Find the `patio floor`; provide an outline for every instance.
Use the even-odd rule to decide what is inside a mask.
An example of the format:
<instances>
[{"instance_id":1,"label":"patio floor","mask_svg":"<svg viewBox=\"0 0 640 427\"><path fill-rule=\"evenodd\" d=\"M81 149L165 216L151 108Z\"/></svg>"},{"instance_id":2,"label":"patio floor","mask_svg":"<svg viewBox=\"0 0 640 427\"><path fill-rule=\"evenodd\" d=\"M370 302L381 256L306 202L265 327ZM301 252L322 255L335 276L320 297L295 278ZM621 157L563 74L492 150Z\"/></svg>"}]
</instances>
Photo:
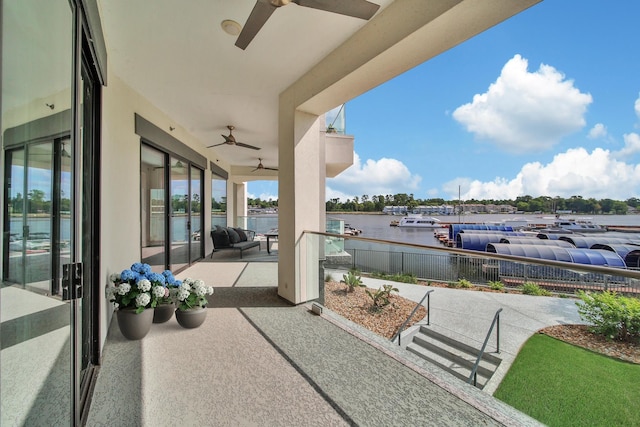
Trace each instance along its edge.
<instances>
[{"instance_id":1,"label":"patio floor","mask_svg":"<svg viewBox=\"0 0 640 427\"><path fill-rule=\"evenodd\" d=\"M243 262L200 262L177 276L200 278L215 287L205 323L197 329L182 329L173 318L165 324L154 324L149 334L141 341L128 341L120 334L115 316L110 327L101 368L94 391L87 426L253 425L268 426L317 425L433 425L444 426L511 425L539 425L535 421L486 394L442 372L425 367L403 358L397 347L353 325L348 325L326 311L322 316L312 315L307 305L293 306L277 296L277 263Z\"/></svg>"}]
</instances>

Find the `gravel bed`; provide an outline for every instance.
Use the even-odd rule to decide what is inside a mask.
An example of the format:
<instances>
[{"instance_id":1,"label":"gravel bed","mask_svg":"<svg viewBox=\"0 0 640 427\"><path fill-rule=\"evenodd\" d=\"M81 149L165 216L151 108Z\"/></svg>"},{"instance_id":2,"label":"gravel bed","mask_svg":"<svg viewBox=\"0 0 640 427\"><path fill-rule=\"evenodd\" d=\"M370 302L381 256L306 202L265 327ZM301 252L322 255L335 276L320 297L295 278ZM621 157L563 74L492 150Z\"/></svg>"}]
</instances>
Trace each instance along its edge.
<instances>
[{"instance_id":1,"label":"gravel bed","mask_svg":"<svg viewBox=\"0 0 640 427\"><path fill-rule=\"evenodd\" d=\"M366 293L364 287L355 288L352 292L347 292L347 286L342 283L331 281L325 283L325 306L340 315L380 335L389 339L396 333L402 324L409 316L417 303L392 293L390 299L390 304L380 309L374 309L372 300ZM425 306L420 306L408 324L407 328L423 319L427 315ZM368 288L371 293L377 290Z\"/></svg>"}]
</instances>

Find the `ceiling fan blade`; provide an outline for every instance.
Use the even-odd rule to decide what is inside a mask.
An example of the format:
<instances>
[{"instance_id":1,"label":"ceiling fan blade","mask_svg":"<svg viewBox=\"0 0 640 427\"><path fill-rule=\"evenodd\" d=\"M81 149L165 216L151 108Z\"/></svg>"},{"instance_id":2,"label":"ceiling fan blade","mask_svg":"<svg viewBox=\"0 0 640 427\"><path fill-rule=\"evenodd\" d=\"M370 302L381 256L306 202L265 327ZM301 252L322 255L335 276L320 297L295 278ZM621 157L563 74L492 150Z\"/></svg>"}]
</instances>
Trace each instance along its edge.
<instances>
[{"instance_id":1,"label":"ceiling fan blade","mask_svg":"<svg viewBox=\"0 0 640 427\"><path fill-rule=\"evenodd\" d=\"M261 148L239 142L236 142L235 145L242 147L256 150L260 150Z\"/></svg>"},{"instance_id":2,"label":"ceiling fan blade","mask_svg":"<svg viewBox=\"0 0 640 427\"><path fill-rule=\"evenodd\" d=\"M264 167L264 169L268 170L277 171L279 170L276 168Z\"/></svg>"},{"instance_id":3,"label":"ceiling fan blade","mask_svg":"<svg viewBox=\"0 0 640 427\"><path fill-rule=\"evenodd\" d=\"M378 10L380 6L377 4L364 0L291 0L295 3L302 6L335 13L349 16L367 20L371 18Z\"/></svg>"},{"instance_id":4,"label":"ceiling fan blade","mask_svg":"<svg viewBox=\"0 0 640 427\"><path fill-rule=\"evenodd\" d=\"M235 43L236 46L244 50L246 48L266 22L276 9L277 7L273 5L268 1L257 0L255 5Z\"/></svg>"},{"instance_id":5,"label":"ceiling fan blade","mask_svg":"<svg viewBox=\"0 0 640 427\"><path fill-rule=\"evenodd\" d=\"M228 144L227 142L223 142L223 143L216 144L209 146L205 147L207 148L210 148L222 145L226 145Z\"/></svg>"}]
</instances>

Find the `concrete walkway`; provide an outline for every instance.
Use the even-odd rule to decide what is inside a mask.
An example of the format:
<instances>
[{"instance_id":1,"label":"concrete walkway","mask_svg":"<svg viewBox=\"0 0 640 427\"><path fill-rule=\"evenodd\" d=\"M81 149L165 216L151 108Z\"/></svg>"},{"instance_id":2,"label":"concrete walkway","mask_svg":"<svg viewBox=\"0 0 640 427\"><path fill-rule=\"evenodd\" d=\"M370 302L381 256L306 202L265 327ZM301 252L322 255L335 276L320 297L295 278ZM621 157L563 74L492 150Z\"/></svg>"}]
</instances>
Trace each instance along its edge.
<instances>
[{"instance_id":1,"label":"concrete walkway","mask_svg":"<svg viewBox=\"0 0 640 427\"><path fill-rule=\"evenodd\" d=\"M420 301L428 290L434 290L430 295L430 327L437 332L466 343L476 348L481 348L496 312L501 308L500 319L500 357L504 361L483 390L490 394L494 392L508 370L523 344L534 334L541 329L548 326L566 324L583 324L577 311L576 298L545 297L491 292L482 292L459 289L415 285L393 282L393 286L399 289L399 295L416 302ZM370 288L377 289L390 281L362 277L363 283ZM494 329L485 351L496 352L496 333ZM408 342L413 330L408 330L403 335L404 342ZM341 272L332 272L333 277L341 277Z\"/></svg>"},{"instance_id":2,"label":"concrete walkway","mask_svg":"<svg viewBox=\"0 0 640 427\"><path fill-rule=\"evenodd\" d=\"M426 426L471 426L486 425L535 426L539 423L489 395L419 360L405 355L405 350L327 311L320 316L311 313L307 305L292 306L278 297L275 286L255 286L257 275L265 277L271 266L234 266L237 277L225 277L226 287L216 282L206 322L197 329L182 329L173 318L164 324L154 324L150 333L141 341L126 341L119 332L115 318L111 324L87 424L93 426L291 426L295 425ZM432 323L439 327L460 330L467 324L467 334L473 338L476 325L482 340L493 315L493 307L504 303L496 295L437 288L431 299ZM504 352L515 353L530 331L546 322L539 320L536 310L546 312L557 320L562 317L552 314L551 299L527 297L521 300L515 297L504 317L513 320L520 337L504 339ZM223 276L224 264L200 263L179 275L202 278L211 283ZM425 292L425 287L399 285L403 296L419 300ZM536 309L532 300L547 300ZM375 287L379 283L366 281L368 286ZM516 321L516 312L523 316Z\"/></svg>"}]
</instances>

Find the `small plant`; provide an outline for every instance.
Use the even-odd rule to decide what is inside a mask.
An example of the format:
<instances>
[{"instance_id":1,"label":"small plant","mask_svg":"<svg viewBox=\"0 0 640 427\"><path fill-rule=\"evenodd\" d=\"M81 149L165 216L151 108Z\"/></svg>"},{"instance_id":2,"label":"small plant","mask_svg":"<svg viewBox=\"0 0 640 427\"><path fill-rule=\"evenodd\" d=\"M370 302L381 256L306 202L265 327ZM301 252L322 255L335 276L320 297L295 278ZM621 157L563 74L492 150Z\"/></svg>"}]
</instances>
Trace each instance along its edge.
<instances>
[{"instance_id":1,"label":"small plant","mask_svg":"<svg viewBox=\"0 0 640 427\"><path fill-rule=\"evenodd\" d=\"M607 339L631 342L640 342L640 300L636 298L626 297L617 295L615 292L607 291L600 293L589 293L579 290L578 295L581 300L576 303L578 306L578 312L583 320L591 324L590 330L599 335L605 336Z\"/></svg>"},{"instance_id":2,"label":"small plant","mask_svg":"<svg viewBox=\"0 0 640 427\"><path fill-rule=\"evenodd\" d=\"M447 287L452 288L457 288L459 287L459 283L454 281L451 281L447 282Z\"/></svg>"},{"instance_id":3,"label":"small plant","mask_svg":"<svg viewBox=\"0 0 640 427\"><path fill-rule=\"evenodd\" d=\"M341 280L341 283L345 283L347 286L347 292L353 292L356 287L361 287L365 286L362 281L360 276L357 275L353 269L346 274L343 274L343 280Z\"/></svg>"},{"instance_id":4,"label":"small plant","mask_svg":"<svg viewBox=\"0 0 640 427\"><path fill-rule=\"evenodd\" d=\"M551 294L550 292L544 289L539 287L540 286L536 284L531 282L527 282L522 285L521 292L526 295L543 296L550 296Z\"/></svg>"},{"instance_id":5,"label":"small plant","mask_svg":"<svg viewBox=\"0 0 640 427\"><path fill-rule=\"evenodd\" d=\"M404 283L417 284L418 280L416 275L411 273L399 273L391 275L384 273L379 272L375 272L370 275L376 278L397 282Z\"/></svg>"},{"instance_id":6,"label":"small plant","mask_svg":"<svg viewBox=\"0 0 640 427\"><path fill-rule=\"evenodd\" d=\"M324 278L325 283L328 282L332 282L334 281L333 276L329 273L325 275L325 280Z\"/></svg>"},{"instance_id":7,"label":"small plant","mask_svg":"<svg viewBox=\"0 0 640 427\"><path fill-rule=\"evenodd\" d=\"M469 280L465 279L459 279L457 283L458 283L458 287L464 288L468 289L473 287L473 285Z\"/></svg>"},{"instance_id":8,"label":"small plant","mask_svg":"<svg viewBox=\"0 0 640 427\"><path fill-rule=\"evenodd\" d=\"M504 284L500 281L491 281L488 283L491 290L503 291L504 289Z\"/></svg>"},{"instance_id":9,"label":"small plant","mask_svg":"<svg viewBox=\"0 0 640 427\"><path fill-rule=\"evenodd\" d=\"M366 292L368 296L372 299L374 308L382 308L390 303L389 298L392 292L398 292L398 289L393 287L392 285L386 285L386 284L373 293L367 289Z\"/></svg>"}]
</instances>

